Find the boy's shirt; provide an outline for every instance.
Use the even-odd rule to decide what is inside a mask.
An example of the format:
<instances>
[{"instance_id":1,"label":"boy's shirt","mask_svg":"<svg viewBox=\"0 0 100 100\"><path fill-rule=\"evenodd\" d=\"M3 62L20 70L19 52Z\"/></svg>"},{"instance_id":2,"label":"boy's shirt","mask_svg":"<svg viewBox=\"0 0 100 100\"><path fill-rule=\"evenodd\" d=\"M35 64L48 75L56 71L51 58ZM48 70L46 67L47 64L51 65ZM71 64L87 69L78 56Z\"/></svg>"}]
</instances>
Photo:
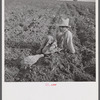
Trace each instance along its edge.
<instances>
[{"instance_id":1,"label":"boy's shirt","mask_svg":"<svg viewBox=\"0 0 100 100\"><path fill-rule=\"evenodd\" d=\"M71 53L75 53L74 45L73 44L73 39L72 41L73 38L72 33L68 30L64 31L66 32L59 32L61 33L57 34L56 39L57 37L57 44L59 48L64 49L69 49Z\"/></svg>"}]
</instances>

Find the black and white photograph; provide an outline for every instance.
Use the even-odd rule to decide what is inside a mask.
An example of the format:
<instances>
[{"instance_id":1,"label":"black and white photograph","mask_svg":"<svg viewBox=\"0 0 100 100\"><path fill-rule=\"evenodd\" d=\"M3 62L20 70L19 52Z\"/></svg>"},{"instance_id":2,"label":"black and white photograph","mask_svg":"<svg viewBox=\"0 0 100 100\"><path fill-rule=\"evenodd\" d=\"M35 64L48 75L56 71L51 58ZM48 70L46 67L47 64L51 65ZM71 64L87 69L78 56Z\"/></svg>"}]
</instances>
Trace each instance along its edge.
<instances>
[{"instance_id":1,"label":"black and white photograph","mask_svg":"<svg viewBox=\"0 0 100 100\"><path fill-rule=\"evenodd\" d=\"M77 82L96 82L96 8L95 10L96 4L96 0L40 0L5 0L4 5L4 61L4 81L7 82L72 82L70 83Z\"/></svg>"}]
</instances>

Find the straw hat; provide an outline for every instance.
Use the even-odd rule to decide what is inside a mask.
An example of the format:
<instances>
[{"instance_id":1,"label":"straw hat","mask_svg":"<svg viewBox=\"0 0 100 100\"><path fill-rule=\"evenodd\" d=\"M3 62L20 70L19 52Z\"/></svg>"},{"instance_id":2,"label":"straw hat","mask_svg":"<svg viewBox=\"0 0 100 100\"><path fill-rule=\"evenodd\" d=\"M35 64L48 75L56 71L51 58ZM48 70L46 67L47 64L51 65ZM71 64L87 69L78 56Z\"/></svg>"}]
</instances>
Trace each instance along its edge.
<instances>
[{"instance_id":1,"label":"straw hat","mask_svg":"<svg viewBox=\"0 0 100 100\"><path fill-rule=\"evenodd\" d=\"M58 25L60 26L64 26L71 27L69 24L69 18L63 19L65 18L61 18L62 22L62 23Z\"/></svg>"}]
</instances>

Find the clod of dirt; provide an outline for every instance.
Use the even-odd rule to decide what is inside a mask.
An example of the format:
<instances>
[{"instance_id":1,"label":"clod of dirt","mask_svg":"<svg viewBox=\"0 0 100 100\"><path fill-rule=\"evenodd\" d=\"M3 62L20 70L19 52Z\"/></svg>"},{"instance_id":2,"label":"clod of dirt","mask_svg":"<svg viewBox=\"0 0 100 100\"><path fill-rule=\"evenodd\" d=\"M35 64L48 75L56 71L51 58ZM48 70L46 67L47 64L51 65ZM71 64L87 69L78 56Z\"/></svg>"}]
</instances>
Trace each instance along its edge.
<instances>
[{"instance_id":1,"label":"clod of dirt","mask_svg":"<svg viewBox=\"0 0 100 100\"><path fill-rule=\"evenodd\" d=\"M92 66L84 68L84 71L89 74L94 76L95 78L95 67L90 67Z\"/></svg>"},{"instance_id":2,"label":"clod of dirt","mask_svg":"<svg viewBox=\"0 0 100 100\"><path fill-rule=\"evenodd\" d=\"M75 71L74 74L74 80L77 81L95 81L95 78L88 74L84 73L83 73L80 71Z\"/></svg>"}]
</instances>

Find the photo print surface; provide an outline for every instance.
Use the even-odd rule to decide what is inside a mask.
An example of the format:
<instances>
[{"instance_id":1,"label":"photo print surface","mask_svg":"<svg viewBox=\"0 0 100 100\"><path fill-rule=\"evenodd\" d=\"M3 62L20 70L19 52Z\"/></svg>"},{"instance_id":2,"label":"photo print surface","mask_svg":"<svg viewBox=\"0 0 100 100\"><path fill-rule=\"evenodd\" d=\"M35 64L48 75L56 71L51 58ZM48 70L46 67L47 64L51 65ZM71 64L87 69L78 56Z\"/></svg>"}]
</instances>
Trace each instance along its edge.
<instances>
[{"instance_id":1,"label":"photo print surface","mask_svg":"<svg viewBox=\"0 0 100 100\"><path fill-rule=\"evenodd\" d=\"M95 82L96 78L96 41L95 36L96 38L96 33L95 28L96 30L95 19L95 2L88 1L80 1L76 0L70 1L61 1L51 0L53 1L47 0L49 1L43 0L33 0L5 0L5 7L4 16L5 14L4 22L5 26L4 27L4 54L5 58L4 67L4 81L7 82L82 82L91 81Z\"/></svg>"}]
</instances>

